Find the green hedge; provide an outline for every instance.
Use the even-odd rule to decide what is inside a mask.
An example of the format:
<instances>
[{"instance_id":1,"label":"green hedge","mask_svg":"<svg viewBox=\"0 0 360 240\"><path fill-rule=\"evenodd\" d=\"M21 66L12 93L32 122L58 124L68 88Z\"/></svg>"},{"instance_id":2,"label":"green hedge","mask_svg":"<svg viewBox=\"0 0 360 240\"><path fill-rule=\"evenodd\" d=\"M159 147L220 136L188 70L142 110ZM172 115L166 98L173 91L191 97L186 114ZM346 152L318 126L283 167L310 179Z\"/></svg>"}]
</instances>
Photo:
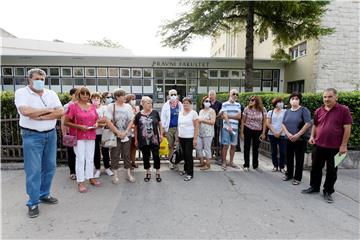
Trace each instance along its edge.
<instances>
[{"instance_id":1,"label":"green hedge","mask_svg":"<svg viewBox=\"0 0 360 240\"><path fill-rule=\"evenodd\" d=\"M2 119L6 116L12 115L10 116L15 116L17 115L17 111L14 102L14 92L0 92L1 106L1 117ZM67 93L58 93L59 98L61 102L63 105L70 101L70 95Z\"/></svg>"},{"instance_id":2,"label":"green hedge","mask_svg":"<svg viewBox=\"0 0 360 240\"><path fill-rule=\"evenodd\" d=\"M350 145L358 149L360 148L360 91L354 91L352 92L342 92L338 93L339 98L338 101L341 104L348 106L352 114L353 121L351 137L350 138ZM261 96L264 103L265 109L269 110L273 109L271 102L274 97L279 96L283 96L285 105L289 105L288 98L289 94L268 92L248 92L246 93L239 93L239 100L242 106L246 106L250 97L254 95ZM323 104L322 97L322 93L303 93L302 105L306 107L310 110L312 115L314 114L315 110ZM217 93L217 99L223 102L228 100L228 93ZM199 94L197 98L197 106L199 110L201 98L206 94Z\"/></svg>"}]
</instances>

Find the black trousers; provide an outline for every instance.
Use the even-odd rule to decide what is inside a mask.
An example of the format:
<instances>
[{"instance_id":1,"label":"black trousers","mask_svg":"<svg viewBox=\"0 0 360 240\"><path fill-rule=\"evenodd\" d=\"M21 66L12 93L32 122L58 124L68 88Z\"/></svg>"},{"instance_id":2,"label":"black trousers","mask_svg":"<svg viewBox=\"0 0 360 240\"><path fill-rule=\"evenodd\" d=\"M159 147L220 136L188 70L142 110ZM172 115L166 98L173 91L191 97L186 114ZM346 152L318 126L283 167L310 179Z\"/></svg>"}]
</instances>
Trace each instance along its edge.
<instances>
[{"instance_id":1,"label":"black trousers","mask_svg":"<svg viewBox=\"0 0 360 240\"><path fill-rule=\"evenodd\" d=\"M216 119L216 121L214 125L214 137L212 143L212 155L215 155L215 159L217 160L221 159L221 155L222 147L220 143L220 136L222 125L222 119Z\"/></svg>"},{"instance_id":2,"label":"black trousers","mask_svg":"<svg viewBox=\"0 0 360 240\"><path fill-rule=\"evenodd\" d=\"M287 171L286 176L291 179L298 180L296 181L301 181L302 177L304 160L304 156L306 148L307 141L305 140L299 140L295 142L293 142L287 139L286 144L286 153ZM294 172L294 155L295 157L295 175Z\"/></svg>"},{"instance_id":3,"label":"black trousers","mask_svg":"<svg viewBox=\"0 0 360 240\"><path fill-rule=\"evenodd\" d=\"M317 191L319 192L322 179L322 170L326 162L326 176L324 184L324 192L331 194L335 191L334 186L337 179L337 167L335 167L335 162L334 157L339 151L339 149L324 148L319 146L314 146L312 153L312 169L310 175L310 185Z\"/></svg>"},{"instance_id":4,"label":"black trousers","mask_svg":"<svg viewBox=\"0 0 360 240\"><path fill-rule=\"evenodd\" d=\"M75 174L75 165L76 157L73 147L67 147L68 161L68 165L70 170L70 174Z\"/></svg>"},{"instance_id":5,"label":"black trousers","mask_svg":"<svg viewBox=\"0 0 360 240\"><path fill-rule=\"evenodd\" d=\"M193 150L193 138L180 138L179 136L179 141L182 149L184 161L185 162L184 167L184 171L185 171L187 175L193 176L194 163L193 162L193 154L192 156Z\"/></svg>"},{"instance_id":6,"label":"black trousers","mask_svg":"<svg viewBox=\"0 0 360 240\"><path fill-rule=\"evenodd\" d=\"M156 169L160 169L160 159L159 152L160 146L158 145L145 145L140 148L141 151L143 156L144 169L148 169L151 167L150 162L150 152L152 155L154 164L154 168Z\"/></svg>"},{"instance_id":7,"label":"black trousers","mask_svg":"<svg viewBox=\"0 0 360 240\"><path fill-rule=\"evenodd\" d=\"M245 162L243 166L248 168L250 164L250 154L251 142L252 144L252 159L253 167L255 170L258 166L258 151L260 143L260 141L259 137L261 136L262 130L253 130L245 126L244 127L244 160Z\"/></svg>"},{"instance_id":8,"label":"black trousers","mask_svg":"<svg viewBox=\"0 0 360 240\"><path fill-rule=\"evenodd\" d=\"M101 168L100 159L101 161L100 148L101 150L102 155L103 159L105 169L110 168L109 148L100 147L101 139L102 135L96 135L95 146L94 157L94 161L95 169L99 170Z\"/></svg>"}]
</instances>

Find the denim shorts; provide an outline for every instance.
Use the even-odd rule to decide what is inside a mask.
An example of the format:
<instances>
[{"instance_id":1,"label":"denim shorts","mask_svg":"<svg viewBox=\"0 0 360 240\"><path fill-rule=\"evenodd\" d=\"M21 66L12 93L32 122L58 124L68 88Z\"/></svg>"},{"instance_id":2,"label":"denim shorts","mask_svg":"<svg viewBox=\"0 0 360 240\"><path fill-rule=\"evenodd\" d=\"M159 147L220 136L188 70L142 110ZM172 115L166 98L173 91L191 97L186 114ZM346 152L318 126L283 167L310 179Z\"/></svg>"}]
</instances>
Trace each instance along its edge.
<instances>
[{"instance_id":1,"label":"denim shorts","mask_svg":"<svg viewBox=\"0 0 360 240\"><path fill-rule=\"evenodd\" d=\"M222 128L221 133L221 144L226 145L237 145L238 139L238 129L233 129L233 133L230 133L226 128Z\"/></svg>"}]
</instances>

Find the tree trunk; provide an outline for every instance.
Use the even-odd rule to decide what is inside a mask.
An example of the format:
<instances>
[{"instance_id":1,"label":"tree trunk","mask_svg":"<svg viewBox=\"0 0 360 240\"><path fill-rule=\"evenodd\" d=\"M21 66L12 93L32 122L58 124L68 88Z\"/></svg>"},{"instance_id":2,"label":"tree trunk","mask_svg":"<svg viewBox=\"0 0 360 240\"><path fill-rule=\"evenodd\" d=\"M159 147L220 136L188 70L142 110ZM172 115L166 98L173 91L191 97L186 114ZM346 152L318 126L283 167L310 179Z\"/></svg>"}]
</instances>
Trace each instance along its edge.
<instances>
[{"instance_id":1,"label":"tree trunk","mask_svg":"<svg viewBox=\"0 0 360 240\"><path fill-rule=\"evenodd\" d=\"M245 59L245 92L249 92L253 91L253 63L254 38L254 2L249 0L248 5L248 14L246 20L246 38Z\"/></svg>"}]
</instances>

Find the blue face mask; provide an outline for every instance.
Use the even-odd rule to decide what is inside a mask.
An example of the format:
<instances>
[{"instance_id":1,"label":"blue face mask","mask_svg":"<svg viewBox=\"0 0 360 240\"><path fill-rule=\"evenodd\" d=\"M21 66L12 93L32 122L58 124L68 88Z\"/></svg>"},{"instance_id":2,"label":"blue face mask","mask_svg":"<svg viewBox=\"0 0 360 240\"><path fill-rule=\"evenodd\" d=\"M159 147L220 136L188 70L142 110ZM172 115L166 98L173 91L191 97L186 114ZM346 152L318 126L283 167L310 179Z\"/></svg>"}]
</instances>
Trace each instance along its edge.
<instances>
[{"instance_id":1,"label":"blue face mask","mask_svg":"<svg viewBox=\"0 0 360 240\"><path fill-rule=\"evenodd\" d=\"M40 80L33 80L33 88L39 91L42 91L44 88L44 81Z\"/></svg>"}]
</instances>

